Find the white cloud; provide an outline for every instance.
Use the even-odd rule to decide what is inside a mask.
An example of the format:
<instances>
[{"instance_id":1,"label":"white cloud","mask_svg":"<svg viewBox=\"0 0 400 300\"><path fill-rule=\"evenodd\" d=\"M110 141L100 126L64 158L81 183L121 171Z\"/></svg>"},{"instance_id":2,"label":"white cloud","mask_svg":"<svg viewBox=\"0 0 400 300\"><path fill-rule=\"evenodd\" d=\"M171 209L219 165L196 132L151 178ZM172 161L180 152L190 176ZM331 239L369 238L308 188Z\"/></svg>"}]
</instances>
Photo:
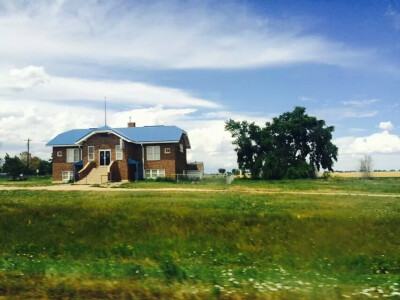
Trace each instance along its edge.
<instances>
[{"instance_id":1,"label":"white cloud","mask_svg":"<svg viewBox=\"0 0 400 300\"><path fill-rule=\"evenodd\" d=\"M345 137L339 138L334 140L334 142L339 148L339 152L344 155L353 154L360 154L383 153L400 153L400 137L396 135L390 134L387 130L382 132L373 134L369 136L363 137Z\"/></svg>"},{"instance_id":2,"label":"white cloud","mask_svg":"<svg viewBox=\"0 0 400 300\"><path fill-rule=\"evenodd\" d=\"M331 108L315 110L315 113L312 113L318 117L318 118L332 120L333 117L336 120L344 119L349 118L366 118L375 116L379 113L378 112L377 110L368 110L362 109L359 107L347 107L343 108L339 107L339 108L335 107L337 108Z\"/></svg>"},{"instance_id":3,"label":"white cloud","mask_svg":"<svg viewBox=\"0 0 400 300\"><path fill-rule=\"evenodd\" d=\"M42 101L66 101L102 101L106 95L109 102L124 104L131 106L138 105L164 105L172 107L179 107L183 105L202 107L215 108L220 106L214 102L195 97L180 89L157 86L149 84L137 82L88 79L60 77L47 75L43 67L28 66L27 68L10 70L10 74L4 73L0 73L0 96L11 99L20 100L28 99Z\"/></svg>"},{"instance_id":4,"label":"white cloud","mask_svg":"<svg viewBox=\"0 0 400 300\"><path fill-rule=\"evenodd\" d=\"M117 112L112 115L111 120L111 127L125 127L131 116L133 122L135 122L137 126L166 125L176 125L178 121L190 120L188 115L196 112L198 110L191 108L175 108L169 109L159 105L158 106L145 108L135 109L127 111Z\"/></svg>"},{"instance_id":5,"label":"white cloud","mask_svg":"<svg viewBox=\"0 0 400 300\"><path fill-rule=\"evenodd\" d=\"M302 96L298 98L300 101L305 102L316 102L316 100L312 98L303 96Z\"/></svg>"},{"instance_id":6,"label":"white cloud","mask_svg":"<svg viewBox=\"0 0 400 300\"><path fill-rule=\"evenodd\" d=\"M400 137L396 135L391 134L387 131L373 134L369 136L361 137L345 137L334 139L333 142L339 149L338 161L335 165L335 170L358 170L359 164L359 160L363 155L368 154L372 156L374 169L389 170L393 169L400 170Z\"/></svg>"},{"instance_id":7,"label":"white cloud","mask_svg":"<svg viewBox=\"0 0 400 300\"><path fill-rule=\"evenodd\" d=\"M23 69L11 69L9 72L9 80L8 84L11 88L22 89L30 88L48 82L49 77L44 70L44 67L29 66Z\"/></svg>"},{"instance_id":8,"label":"white cloud","mask_svg":"<svg viewBox=\"0 0 400 300\"><path fill-rule=\"evenodd\" d=\"M324 37L305 33L298 24L292 24L288 19L276 21L272 18L262 18L248 6L229 2L222 4L214 1L185 3L177 1L136 2L124 1L38 1L28 3L19 1L3 1L3 10L0 16L0 34L3 42L0 48L0 63L29 64L59 64L80 66L90 64L136 66L161 69L214 68L243 68L304 63L318 63L343 66L354 66L371 59L374 54L370 51L349 48L340 43L330 41Z\"/></svg>"},{"instance_id":9,"label":"white cloud","mask_svg":"<svg viewBox=\"0 0 400 300\"><path fill-rule=\"evenodd\" d=\"M350 128L349 131L352 132L365 132L365 129L361 128Z\"/></svg>"},{"instance_id":10,"label":"white cloud","mask_svg":"<svg viewBox=\"0 0 400 300\"><path fill-rule=\"evenodd\" d=\"M392 130L394 126L393 125L390 121L386 122L380 122L379 127L382 130L386 131L390 131Z\"/></svg>"},{"instance_id":11,"label":"white cloud","mask_svg":"<svg viewBox=\"0 0 400 300\"><path fill-rule=\"evenodd\" d=\"M343 104L346 105L354 106L359 107L367 106L377 102L379 100L375 99L366 99L364 100L356 100L344 101Z\"/></svg>"}]
</instances>

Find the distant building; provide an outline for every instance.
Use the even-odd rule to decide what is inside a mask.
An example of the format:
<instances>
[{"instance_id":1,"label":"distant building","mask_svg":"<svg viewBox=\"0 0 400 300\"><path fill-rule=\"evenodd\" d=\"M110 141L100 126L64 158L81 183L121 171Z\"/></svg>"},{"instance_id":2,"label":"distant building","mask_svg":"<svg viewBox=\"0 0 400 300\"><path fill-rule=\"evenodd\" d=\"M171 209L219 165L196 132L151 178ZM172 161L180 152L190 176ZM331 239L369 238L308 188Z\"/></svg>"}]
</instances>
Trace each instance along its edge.
<instances>
[{"instance_id":1,"label":"distant building","mask_svg":"<svg viewBox=\"0 0 400 300\"><path fill-rule=\"evenodd\" d=\"M203 162L192 162L187 164L187 175L189 178L192 177L202 179L204 176L204 166Z\"/></svg>"}]
</instances>

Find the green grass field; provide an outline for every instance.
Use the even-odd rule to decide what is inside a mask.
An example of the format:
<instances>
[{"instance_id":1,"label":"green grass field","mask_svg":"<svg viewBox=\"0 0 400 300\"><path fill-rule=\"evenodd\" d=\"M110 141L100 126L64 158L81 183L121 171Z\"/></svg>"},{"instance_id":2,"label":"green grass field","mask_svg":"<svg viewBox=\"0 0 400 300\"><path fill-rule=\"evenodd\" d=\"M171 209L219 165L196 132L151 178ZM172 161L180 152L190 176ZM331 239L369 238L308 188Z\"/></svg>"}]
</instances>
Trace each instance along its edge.
<instances>
[{"instance_id":1,"label":"green grass field","mask_svg":"<svg viewBox=\"0 0 400 300\"><path fill-rule=\"evenodd\" d=\"M267 182L237 181L223 192L108 192L104 188L97 192L0 191L0 296L12 298L75 298L80 299L97 298L156 299L163 298L186 299L331 299L381 297L400 298L400 197L374 197L327 195L267 194L248 193L249 190L270 189L297 191L362 191L370 193L399 193L399 180L391 179L374 180L369 181L333 180ZM165 187L168 183L140 183L152 187Z\"/></svg>"},{"instance_id":2,"label":"green grass field","mask_svg":"<svg viewBox=\"0 0 400 300\"><path fill-rule=\"evenodd\" d=\"M0 185L11 186L31 187L32 186L45 186L52 185L51 175L47 175L45 176L32 176L30 177L26 180L17 181L13 181L9 178L0 178Z\"/></svg>"}]
</instances>

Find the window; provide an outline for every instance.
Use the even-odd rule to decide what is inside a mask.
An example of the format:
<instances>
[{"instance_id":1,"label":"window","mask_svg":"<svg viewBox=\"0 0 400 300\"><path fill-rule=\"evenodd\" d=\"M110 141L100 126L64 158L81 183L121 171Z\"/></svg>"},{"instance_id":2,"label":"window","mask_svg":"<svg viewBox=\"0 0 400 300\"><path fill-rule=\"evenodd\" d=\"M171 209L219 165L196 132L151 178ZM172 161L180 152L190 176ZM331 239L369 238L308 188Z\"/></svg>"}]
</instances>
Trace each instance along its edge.
<instances>
[{"instance_id":1,"label":"window","mask_svg":"<svg viewBox=\"0 0 400 300\"><path fill-rule=\"evenodd\" d=\"M79 148L74 148L72 149L67 149L67 163L79 162Z\"/></svg>"},{"instance_id":2,"label":"window","mask_svg":"<svg viewBox=\"0 0 400 300\"><path fill-rule=\"evenodd\" d=\"M116 145L115 151L116 150L115 154L116 156L116 160L122 160L123 158L123 152L120 145Z\"/></svg>"},{"instance_id":3,"label":"window","mask_svg":"<svg viewBox=\"0 0 400 300\"><path fill-rule=\"evenodd\" d=\"M62 151L57 151L57 157L62 157Z\"/></svg>"},{"instance_id":4,"label":"window","mask_svg":"<svg viewBox=\"0 0 400 300\"><path fill-rule=\"evenodd\" d=\"M171 152L170 153L170 148L165 148L165 152L164 150L165 154L170 154Z\"/></svg>"},{"instance_id":5,"label":"window","mask_svg":"<svg viewBox=\"0 0 400 300\"><path fill-rule=\"evenodd\" d=\"M160 160L160 146L148 146L146 147L147 155L147 160Z\"/></svg>"},{"instance_id":6,"label":"window","mask_svg":"<svg viewBox=\"0 0 400 300\"><path fill-rule=\"evenodd\" d=\"M95 147L93 146L88 146L88 160L91 161L95 160Z\"/></svg>"},{"instance_id":7,"label":"window","mask_svg":"<svg viewBox=\"0 0 400 300\"><path fill-rule=\"evenodd\" d=\"M62 181L68 182L67 181L73 180L73 172L71 171L63 171L62 174Z\"/></svg>"},{"instance_id":8,"label":"window","mask_svg":"<svg viewBox=\"0 0 400 300\"><path fill-rule=\"evenodd\" d=\"M165 170L163 169L146 169L145 172L145 178L152 178L154 179L158 177L165 177Z\"/></svg>"},{"instance_id":9,"label":"window","mask_svg":"<svg viewBox=\"0 0 400 300\"><path fill-rule=\"evenodd\" d=\"M179 144L180 146L180 152L182 152L183 154L184 150L183 144Z\"/></svg>"}]
</instances>

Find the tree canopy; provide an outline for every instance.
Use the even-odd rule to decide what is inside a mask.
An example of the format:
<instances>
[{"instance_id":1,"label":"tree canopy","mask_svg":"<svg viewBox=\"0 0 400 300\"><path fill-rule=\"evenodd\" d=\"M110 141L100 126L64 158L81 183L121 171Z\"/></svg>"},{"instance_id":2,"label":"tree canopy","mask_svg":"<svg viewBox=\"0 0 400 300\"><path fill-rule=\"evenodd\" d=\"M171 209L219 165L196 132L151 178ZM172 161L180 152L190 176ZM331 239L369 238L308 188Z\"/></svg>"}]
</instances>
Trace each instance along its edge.
<instances>
[{"instance_id":1,"label":"tree canopy","mask_svg":"<svg viewBox=\"0 0 400 300\"><path fill-rule=\"evenodd\" d=\"M326 126L325 120L319 120L315 117L306 114L306 109L302 107L297 107L291 112L287 112L277 117L273 118L272 122L267 122L264 127L260 127L255 124L244 121L240 122L232 120L225 121L225 129L230 132L234 140L233 142L237 156L237 161L240 168L250 171L254 179L260 178L267 179L296 178L303 178L312 177L315 173L315 169L320 170L320 168L327 169L332 171L333 163L337 160L338 148L331 142L334 126Z\"/></svg>"},{"instance_id":2,"label":"tree canopy","mask_svg":"<svg viewBox=\"0 0 400 300\"><path fill-rule=\"evenodd\" d=\"M9 174L12 178L14 180L23 172L24 168L24 167L21 161L17 156L13 157L11 157L7 154L6 153L5 160L3 167L3 171Z\"/></svg>"}]
</instances>

